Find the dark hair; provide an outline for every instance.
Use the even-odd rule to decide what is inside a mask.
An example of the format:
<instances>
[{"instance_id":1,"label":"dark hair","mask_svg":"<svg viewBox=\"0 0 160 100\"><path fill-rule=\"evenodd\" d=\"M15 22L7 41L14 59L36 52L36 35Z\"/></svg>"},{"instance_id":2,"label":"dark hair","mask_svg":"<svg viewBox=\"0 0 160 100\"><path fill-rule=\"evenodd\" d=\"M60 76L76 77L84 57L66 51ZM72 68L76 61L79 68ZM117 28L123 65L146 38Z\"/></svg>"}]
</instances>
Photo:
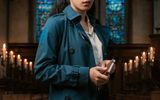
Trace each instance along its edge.
<instances>
[{"instance_id":1,"label":"dark hair","mask_svg":"<svg viewBox=\"0 0 160 100\"><path fill-rule=\"evenodd\" d=\"M69 0L56 0L54 3L49 15L50 16L51 16L58 13L62 12L67 5L68 7L69 3L70 5ZM92 6L88 12L88 14L95 15L95 1Z\"/></svg>"},{"instance_id":2,"label":"dark hair","mask_svg":"<svg viewBox=\"0 0 160 100\"><path fill-rule=\"evenodd\" d=\"M64 8L68 5L69 5L69 0L56 0L53 5L51 10L49 16L51 16L58 13L62 12Z\"/></svg>"}]
</instances>

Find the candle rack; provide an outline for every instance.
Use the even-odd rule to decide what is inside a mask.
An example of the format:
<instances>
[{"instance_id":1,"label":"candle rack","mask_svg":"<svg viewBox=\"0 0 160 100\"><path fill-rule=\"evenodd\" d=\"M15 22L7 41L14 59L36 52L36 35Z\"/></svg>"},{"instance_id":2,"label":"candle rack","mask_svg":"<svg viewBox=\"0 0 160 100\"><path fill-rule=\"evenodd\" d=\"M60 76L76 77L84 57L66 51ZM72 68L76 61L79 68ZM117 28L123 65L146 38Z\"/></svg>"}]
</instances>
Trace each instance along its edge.
<instances>
[{"instance_id":1,"label":"candle rack","mask_svg":"<svg viewBox=\"0 0 160 100\"><path fill-rule=\"evenodd\" d=\"M123 82L122 80L123 85L123 89L124 91L133 92L146 92L154 90L160 90L160 79L158 78L160 74L160 61L156 58L155 51L154 49L153 51L153 47L150 47L148 51L144 51L142 54L140 61L137 56L135 59L133 64L130 59L128 62L129 63L125 62L123 70ZM149 53L146 53L147 52ZM137 59L139 60L136 60Z\"/></svg>"},{"instance_id":2,"label":"candle rack","mask_svg":"<svg viewBox=\"0 0 160 100\"><path fill-rule=\"evenodd\" d=\"M4 44L5 46L2 47L2 51L0 53L0 90L3 91L11 91L17 93L21 93L25 92L32 93L37 93L41 92L46 93L48 92L48 87L44 84L34 79L33 62L33 61L28 62L26 58L25 57L24 61L20 54L14 54L14 51L8 51L6 45Z\"/></svg>"}]
</instances>

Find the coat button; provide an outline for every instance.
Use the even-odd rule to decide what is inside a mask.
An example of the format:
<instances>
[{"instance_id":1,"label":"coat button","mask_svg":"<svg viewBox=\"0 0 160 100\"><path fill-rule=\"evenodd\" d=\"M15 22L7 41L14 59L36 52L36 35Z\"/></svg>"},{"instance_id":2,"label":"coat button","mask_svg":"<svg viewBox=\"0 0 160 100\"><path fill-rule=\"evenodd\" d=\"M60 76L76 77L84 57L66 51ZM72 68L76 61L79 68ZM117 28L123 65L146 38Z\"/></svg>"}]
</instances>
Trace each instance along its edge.
<instances>
[{"instance_id":1,"label":"coat button","mask_svg":"<svg viewBox=\"0 0 160 100\"><path fill-rule=\"evenodd\" d=\"M65 100L70 100L72 99L68 96L65 96Z\"/></svg>"},{"instance_id":2,"label":"coat button","mask_svg":"<svg viewBox=\"0 0 160 100\"><path fill-rule=\"evenodd\" d=\"M69 52L70 54L74 54L75 50L73 48L69 48Z\"/></svg>"}]
</instances>

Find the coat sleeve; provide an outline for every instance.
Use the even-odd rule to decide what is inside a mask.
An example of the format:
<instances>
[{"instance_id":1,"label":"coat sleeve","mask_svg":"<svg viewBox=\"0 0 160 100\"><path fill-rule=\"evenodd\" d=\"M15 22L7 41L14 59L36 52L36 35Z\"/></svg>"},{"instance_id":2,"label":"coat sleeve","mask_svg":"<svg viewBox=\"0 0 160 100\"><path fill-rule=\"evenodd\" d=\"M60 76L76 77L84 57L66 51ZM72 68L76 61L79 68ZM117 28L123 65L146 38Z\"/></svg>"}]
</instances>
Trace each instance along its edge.
<instances>
[{"instance_id":1,"label":"coat sleeve","mask_svg":"<svg viewBox=\"0 0 160 100\"><path fill-rule=\"evenodd\" d=\"M49 18L45 25L41 36L40 39L36 55L34 67L35 77L37 79L48 83L51 84L59 86L75 87L82 86L86 86L88 83L88 74L89 68L84 66L78 66L62 65L57 63L58 56L59 50L58 51L60 40L60 35L63 31L64 21L57 17L58 18Z\"/></svg>"}]
</instances>

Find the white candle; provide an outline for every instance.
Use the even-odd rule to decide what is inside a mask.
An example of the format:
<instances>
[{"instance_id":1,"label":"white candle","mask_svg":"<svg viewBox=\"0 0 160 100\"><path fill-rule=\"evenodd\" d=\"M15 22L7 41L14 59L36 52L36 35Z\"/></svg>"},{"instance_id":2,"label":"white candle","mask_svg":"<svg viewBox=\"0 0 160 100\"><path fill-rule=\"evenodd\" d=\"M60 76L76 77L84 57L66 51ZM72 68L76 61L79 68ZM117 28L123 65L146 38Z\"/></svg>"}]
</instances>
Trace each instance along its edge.
<instances>
[{"instance_id":1,"label":"white candle","mask_svg":"<svg viewBox=\"0 0 160 100\"><path fill-rule=\"evenodd\" d=\"M138 68L139 62L139 58L140 57L136 56L134 61L135 67L136 68Z\"/></svg>"},{"instance_id":2,"label":"white candle","mask_svg":"<svg viewBox=\"0 0 160 100\"><path fill-rule=\"evenodd\" d=\"M145 60L146 58L146 52L142 52L142 56Z\"/></svg>"},{"instance_id":3,"label":"white candle","mask_svg":"<svg viewBox=\"0 0 160 100\"><path fill-rule=\"evenodd\" d=\"M23 65L24 63L24 68L27 69L27 59L24 59Z\"/></svg>"},{"instance_id":4,"label":"white candle","mask_svg":"<svg viewBox=\"0 0 160 100\"><path fill-rule=\"evenodd\" d=\"M124 72L127 72L128 70L127 66L128 68L127 63L128 62L125 62L124 65Z\"/></svg>"},{"instance_id":5,"label":"white candle","mask_svg":"<svg viewBox=\"0 0 160 100\"><path fill-rule=\"evenodd\" d=\"M17 65L20 66L21 66L21 60L22 62L21 57L21 55L18 54L17 57Z\"/></svg>"},{"instance_id":6,"label":"white candle","mask_svg":"<svg viewBox=\"0 0 160 100\"><path fill-rule=\"evenodd\" d=\"M3 60L7 59L6 58L6 51L7 53L6 48L6 44L4 43L2 48L2 52Z\"/></svg>"},{"instance_id":7,"label":"white candle","mask_svg":"<svg viewBox=\"0 0 160 100\"><path fill-rule=\"evenodd\" d=\"M9 54L9 59L11 60L9 60L12 65L14 61L13 53L14 55L13 51L10 51Z\"/></svg>"},{"instance_id":8,"label":"white candle","mask_svg":"<svg viewBox=\"0 0 160 100\"><path fill-rule=\"evenodd\" d=\"M154 61L155 53L155 48L151 47L149 49L149 54L148 52L149 59L150 61Z\"/></svg>"},{"instance_id":9,"label":"white candle","mask_svg":"<svg viewBox=\"0 0 160 100\"><path fill-rule=\"evenodd\" d=\"M129 71L132 71L133 64L133 60L129 60Z\"/></svg>"},{"instance_id":10,"label":"white candle","mask_svg":"<svg viewBox=\"0 0 160 100\"><path fill-rule=\"evenodd\" d=\"M142 58L141 56L142 64L144 64L146 63L146 52L142 52Z\"/></svg>"},{"instance_id":11,"label":"white candle","mask_svg":"<svg viewBox=\"0 0 160 100\"><path fill-rule=\"evenodd\" d=\"M29 65L29 70L32 71L33 64L30 60Z\"/></svg>"}]
</instances>

